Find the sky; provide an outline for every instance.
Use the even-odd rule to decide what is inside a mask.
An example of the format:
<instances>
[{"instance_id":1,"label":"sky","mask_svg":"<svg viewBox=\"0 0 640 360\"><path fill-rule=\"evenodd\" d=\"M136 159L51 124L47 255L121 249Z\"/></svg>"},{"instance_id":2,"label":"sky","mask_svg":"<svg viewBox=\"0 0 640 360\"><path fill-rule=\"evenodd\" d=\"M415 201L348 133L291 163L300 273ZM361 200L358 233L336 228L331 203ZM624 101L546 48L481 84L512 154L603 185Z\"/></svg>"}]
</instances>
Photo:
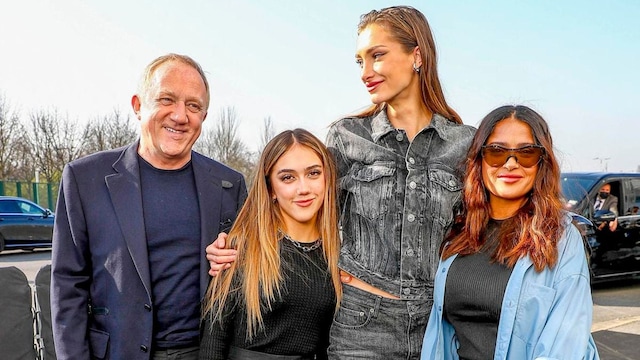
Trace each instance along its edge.
<instances>
[{"instance_id":1,"label":"sky","mask_svg":"<svg viewBox=\"0 0 640 360\"><path fill-rule=\"evenodd\" d=\"M449 105L459 113L465 123L476 126L489 111L504 104L524 104L538 111L548 121L563 171L638 171L640 167L640 122L637 115L640 102L640 0L616 0L430 1L334 0L107 0L1 0L0 23L0 93L24 119L33 111L53 109L80 123L118 110L133 116L130 104L141 71L153 58L171 52L189 55L201 64L211 85L212 104L204 128L212 127L221 108L234 107L239 119L239 135L250 149L257 150L265 117L271 117L276 132L302 126L323 139L330 123L371 103L354 58L357 24L362 13L398 4L414 6L426 15L435 39L438 55L438 70Z\"/></svg>"}]
</instances>

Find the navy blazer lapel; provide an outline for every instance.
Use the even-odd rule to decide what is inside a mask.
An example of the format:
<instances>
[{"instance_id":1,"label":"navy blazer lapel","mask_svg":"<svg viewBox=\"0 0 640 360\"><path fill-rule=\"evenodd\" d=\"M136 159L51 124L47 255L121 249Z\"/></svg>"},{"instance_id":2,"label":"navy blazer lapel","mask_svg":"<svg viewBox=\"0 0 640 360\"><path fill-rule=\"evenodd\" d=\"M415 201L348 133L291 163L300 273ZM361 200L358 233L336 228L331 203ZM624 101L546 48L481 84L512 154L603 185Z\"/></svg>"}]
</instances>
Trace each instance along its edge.
<instances>
[{"instance_id":1,"label":"navy blazer lapel","mask_svg":"<svg viewBox=\"0 0 640 360\"><path fill-rule=\"evenodd\" d=\"M121 156L112 166L117 173L106 176L105 180L123 236L134 264L147 292L151 298L151 285L146 236L144 224L138 158L137 152L138 141L125 149Z\"/></svg>"},{"instance_id":2,"label":"navy blazer lapel","mask_svg":"<svg viewBox=\"0 0 640 360\"><path fill-rule=\"evenodd\" d=\"M200 250L201 255L200 268L200 299L203 299L210 280L208 273L209 267L209 263L206 259L206 247L214 241L219 231L220 225L219 223L221 210L222 189L221 180L216 177L211 166L196 153L192 152L192 160L194 175L200 210L201 242Z\"/></svg>"}]
</instances>

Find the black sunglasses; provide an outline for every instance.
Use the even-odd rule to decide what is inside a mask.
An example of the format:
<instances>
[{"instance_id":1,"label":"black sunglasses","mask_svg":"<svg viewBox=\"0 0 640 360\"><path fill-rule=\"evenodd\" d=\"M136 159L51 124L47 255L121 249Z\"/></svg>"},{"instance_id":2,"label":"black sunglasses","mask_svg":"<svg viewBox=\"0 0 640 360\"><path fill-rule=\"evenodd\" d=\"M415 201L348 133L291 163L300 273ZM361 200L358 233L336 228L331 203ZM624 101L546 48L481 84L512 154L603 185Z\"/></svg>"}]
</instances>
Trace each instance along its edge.
<instances>
[{"instance_id":1,"label":"black sunglasses","mask_svg":"<svg viewBox=\"0 0 640 360\"><path fill-rule=\"evenodd\" d=\"M544 154L544 147L540 145L529 145L518 148L508 148L498 145L493 144L482 146L482 156L488 165L495 167L499 167L505 164L509 158L514 157L517 163L521 166L527 168L533 167L540 162Z\"/></svg>"}]
</instances>

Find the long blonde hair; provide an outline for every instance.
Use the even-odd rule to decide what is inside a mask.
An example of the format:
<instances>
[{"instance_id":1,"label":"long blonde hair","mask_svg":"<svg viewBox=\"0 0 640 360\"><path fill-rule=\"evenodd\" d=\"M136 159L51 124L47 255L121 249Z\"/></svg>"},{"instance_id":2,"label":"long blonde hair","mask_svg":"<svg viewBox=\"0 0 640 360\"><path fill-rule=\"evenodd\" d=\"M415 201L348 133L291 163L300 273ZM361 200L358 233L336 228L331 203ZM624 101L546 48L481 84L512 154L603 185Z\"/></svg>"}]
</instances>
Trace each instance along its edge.
<instances>
[{"instance_id":1,"label":"long blonde hair","mask_svg":"<svg viewBox=\"0 0 640 360\"><path fill-rule=\"evenodd\" d=\"M324 168L325 184L325 192L324 201L318 213L316 225L323 241L323 251L336 293L338 305L342 294L338 265L339 248L336 176L336 166L331 155L323 143L311 133L303 129L286 130L275 136L264 148L247 200L240 211L227 239L227 247L237 249L237 257L229 269L223 271L212 280L205 298L204 312L205 316L211 316L213 321L224 321L225 306L231 301L230 294L238 300L233 306L244 306L246 313L247 336L250 340L263 325L262 309L269 309L281 290L282 278L280 262L280 229L285 229L279 208L272 200L269 176L278 159L295 144L311 149L318 155Z\"/></svg>"}]
</instances>

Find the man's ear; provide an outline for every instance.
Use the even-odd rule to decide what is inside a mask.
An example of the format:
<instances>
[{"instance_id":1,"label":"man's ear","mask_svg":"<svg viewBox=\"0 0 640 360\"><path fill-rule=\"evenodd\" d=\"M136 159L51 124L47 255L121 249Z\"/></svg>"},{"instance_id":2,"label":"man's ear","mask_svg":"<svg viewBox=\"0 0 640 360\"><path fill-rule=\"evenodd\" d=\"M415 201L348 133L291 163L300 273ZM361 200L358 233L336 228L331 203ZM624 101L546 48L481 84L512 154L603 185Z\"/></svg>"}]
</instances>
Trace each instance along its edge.
<instances>
[{"instance_id":1,"label":"man's ear","mask_svg":"<svg viewBox=\"0 0 640 360\"><path fill-rule=\"evenodd\" d=\"M138 119L139 120L141 119L140 112L141 104L139 96L137 94L132 96L131 101L132 108Z\"/></svg>"}]
</instances>

